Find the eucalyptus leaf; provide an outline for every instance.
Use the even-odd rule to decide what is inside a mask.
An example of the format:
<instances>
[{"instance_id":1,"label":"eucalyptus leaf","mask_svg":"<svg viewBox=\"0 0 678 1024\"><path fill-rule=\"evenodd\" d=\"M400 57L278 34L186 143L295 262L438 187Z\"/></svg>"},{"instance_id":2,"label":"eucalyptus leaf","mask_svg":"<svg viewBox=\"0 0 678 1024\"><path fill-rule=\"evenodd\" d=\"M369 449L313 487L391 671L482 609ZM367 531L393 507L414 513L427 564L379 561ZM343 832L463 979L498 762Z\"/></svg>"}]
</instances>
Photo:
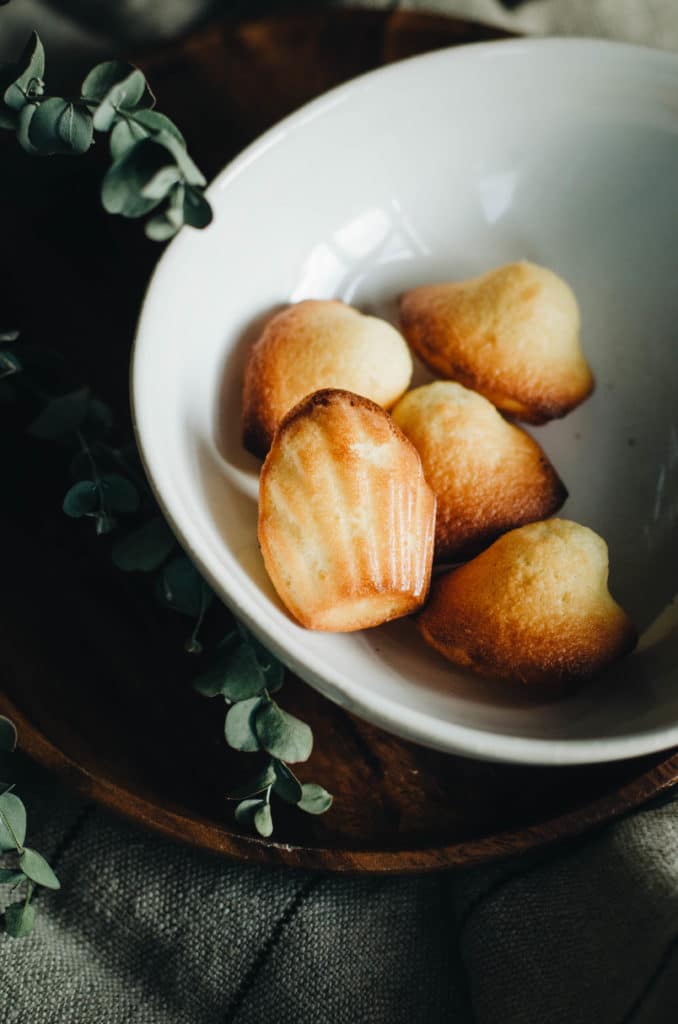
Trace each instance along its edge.
<instances>
[{"instance_id":1,"label":"eucalyptus leaf","mask_svg":"<svg viewBox=\"0 0 678 1024\"><path fill-rule=\"evenodd\" d=\"M169 192L179 180L179 172L175 166L170 165L159 170L142 189L142 195L148 198L161 200L165 198Z\"/></svg>"},{"instance_id":2,"label":"eucalyptus leaf","mask_svg":"<svg viewBox=\"0 0 678 1024\"><path fill-rule=\"evenodd\" d=\"M296 805L302 799L302 787L300 782L287 766L280 760L273 761L276 778L274 785L274 792L289 804Z\"/></svg>"},{"instance_id":3,"label":"eucalyptus leaf","mask_svg":"<svg viewBox=\"0 0 678 1024\"><path fill-rule=\"evenodd\" d=\"M239 701L263 694L266 687L266 677L258 662L252 646L242 643L233 649L222 653L212 666L196 683L196 689L205 695L220 694L230 701Z\"/></svg>"},{"instance_id":4,"label":"eucalyptus leaf","mask_svg":"<svg viewBox=\"0 0 678 1024\"><path fill-rule=\"evenodd\" d=\"M28 129L28 137L37 152L44 155L59 154L82 154L90 148L93 138L93 128L92 117L85 106L63 98L51 97L41 103L31 120Z\"/></svg>"},{"instance_id":5,"label":"eucalyptus leaf","mask_svg":"<svg viewBox=\"0 0 678 1024\"><path fill-rule=\"evenodd\" d=\"M28 879L48 889L57 890L61 887L60 883L58 879L50 866L43 856L36 851L26 847L19 859L19 866Z\"/></svg>"},{"instance_id":6,"label":"eucalyptus leaf","mask_svg":"<svg viewBox=\"0 0 678 1024\"><path fill-rule=\"evenodd\" d=\"M255 716L262 702L261 698L255 697L250 699L241 701L232 705L226 716L225 725L225 735L227 743L234 749L246 752L251 752L261 749L255 730Z\"/></svg>"},{"instance_id":7,"label":"eucalyptus leaf","mask_svg":"<svg viewBox=\"0 0 678 1024\"><path fill-rule=\"evenodd\" d=\"M186 188L183 213L185 223L195 228L202 229L209 225L213 218L213 212L209 203L198 189L190 186Z\"/></svg>"},{"instance_id":8,"label":"eucalyptus leaf","mask_svg":"<svg viewBox=\"0 0 678 1024\"><path fill-rule=\"evenodd\" d=\"M175 124L165 115L156 110L144 109L135 111L131 118L130 122L142 127L149 133L154 134L164 131L171 135L186 149L186 142L184 136Z\"/></svg>"},{"instance_id":9,"label":"eucalyptus leaf","mask_svg":"<svg viewBox=\"0 0 678 1024\"><path fill-rule=\"evenodd\" d=\"M110 149L111 155L114 161L118 159L140 140L148 137L149 133L146 129L137 123L135 119L127 118L116 123L110 135Z\"/></svg>"},{"instance_id":10,"label":"eucalyptus leaf","mask_svg":"<svg viewBox=\"0 0 678 1024\"><path fill-rule=\"evenodd\" d=\"M5 105L3 98L6 90L12 83L17 73L15 65L4 63L0 63L0 127L12 131L16 130L17 116L17 111L13 110Z\"/></svg>"},{"instance_id":11,"label":"eucalyptus leaf","mask_svg":"<svg viewBox=\"0 0 678 1024\"><path fill-rule=\"evenodd\" d=\"M104 511L96 516L96 535L105 535L113 531L116 525L116 520L110 515Z\"/></svg>"},{"instance_id":12,"label":"eucalyptus leaf","mask_svg":"<svg viewBox=\"0 0 678 1024\"><path fill-rule=\"evenodd\" d=\"M26 833L27 818L25 808L21 800L13 793L5 792L0 797L0 851L15 850L23 846Z\"/></svg>"},{"instance_id":13,"label":"eucalyptus leaf","mask_svg":"<svg viewBox=\"0 0 678 1024\"><path fill-rule=\"evenodd\" d=\"M111 473L102 476L100 483L107 505L111 510L123 514L133 514L139 506L139 492L133 483L119 474Z\"/></svg>"},{"instance_id":14,"label":"eucalyptus leaf","mask_svg":"<svg viewBox=\"0 0 678 1024\"><path fill-rule=\"evenodd\" d=\"M7 717L0 715L0 752L13 752L17 744L17 732L14 723Z\"/></svg>"},{"instance_id":15,"label":"eucalyptus leaf","mask_svg":"<svg viewBox=\"0 0 678 1024\"><path fill-rule=\"evenodd\" d=\"M240 800L245 797L250 797L266 790L276 782L276 774L273 762L269 762L265 768L250 779L233 789L229 794L227 798Z\"/></svg>"},{"instance_id":16,"label":"eucalyptus leaf","mask_svg":"<svg viewBox=\"0 0 678 1024\"><path fill-rule=\"evenodd\" d=\"M180 228L168 219L165 214L158 214L150 219L145 225L144 231L147 237L152 240L162 242L174 237Z\"/></svg>"},{"instance_id":17,"label":"eucalyptus leaf","mask_svg":"<svg viewBox=\"0 0 678 1024\"><path fill-rule=\"evenodd\" d=\"M20 109L18 116L16 134L17 140L24 151L32 155L36 155L37 151L30 140L29 133L31 122L38 108L37 104L28 104Z\"/></svg>"},{"instance_id":18,"label":"eucalyptus leaf","mask_svg":"<svg viewBox=\"0 0 678 1024\"><path fill-rule=\"evenodd\" d=\"M178 229L183 226L184 220L184 212L185 186L183 182L178 182L172 189L169 195L169 202L165 211L165 215L168 221Z\"/></svg>"},{"instance_id":19,"label":"eucalyptus leaf","mask_svg":"<svg viewBox=\"0 0 678 1024\"><path fill-rule=\"evenodd\" d=\"M205 177L187 153L183 143L178 140L175 134L167 130L163 130L154 135L154 140L169 151L174 157L176 163L188 184L202 186L206 185Z\"/></svg>"},{"instance_id":20,"label":"eucalyptus leaf","mask_svg":"<svg viewBox=\"0 0 678 1024\"><path fill-rule=\"evenodd\" d=\"M253 648L258 661L266 676L266 687L270 693L277 691L283 685L285 668L272 652L268 650L248 628L242 622L236 621L236 628L241 638Z\"/></svg>"},{"instance_id":21,"label":"eucalyptus leaf","mask_svg":"<svg viewBox=\"0 0 678 1024\"><path fill-rule=\"evenodd\" d=\"M167 165L167 155L163 148L150 138L145 138L137 142L112 164L102 182L102 202L107 212L132 218L142 216L158 205L160 199L152 199L142 194L144 188L159 170Z\"/></svg>"},{"instance_id":22,"label":"eucalyptus leaf","mask_svg":"<svg viewBox=\"0 0 678 1024\"><path fill-rule=\"evenodd\" d=\"M183 135L169 118L157 111L148 109L138 109L115 124L110 136L110 148L112 157L115 161L121 156L139 140L153 136L162 131L174 136L178 143L185 148L186 144Z\"/></svg>"},{"instance_id":23,"label":"eucalyptus leaf","mask_svg":"<svg viewBox=\"0 0 678 1024\"><path fill-rule=\"evenodd\" d=\"M49 155L63 152L65 147L58 130L59 120L69 106L69 102L62 98L50 97L39 104L38 108L31 120L28 131L29 140L37 152L43 155Z\"/></svg>"},{"instance_id":24,"label":"eucalyptus leaf","mask_svg":"<svg viewBox=\"0 0 678 1024\"><path fill-rule=\"evenodd\" d=\"M281 688L284 682L285 670L284 666L276 659L269 654L269 659L267 664L262 665L266 681L266 687L269 693L273 694ZM259 660L261 665L261 658Z\"/></svg>"},{"instance_id":25,"label":"eucalyptus leaf","mask_svg":"<svg viewBox=\"0 0 678 1024\"><path fill-rule=\"evenodd\" d=\"M5 884L13 885L22 881L25 877L22 872L14 868L10 868L0 867L0 885L7 885Z\"/></svg>"},{"instance_id":26,"label":"eucalyptus leaf","mask_svg":"<svg viewBox=\"0 0 678 1024\"><path fill-rule=\"evenodd\" d=\"M37 34L33 31L18 63L18 67L21 71L12 84L7 87L4 94L4 102L13 110L20 111L32 97L40 96L44 90L43 80L45 68L45 58L43 45Z\"/></svg>"},{"instance_id":27,"label":"eucalyptus leaf","mask_svg":"<svg viewBox=\"0 0 678 1024\"><path fill-rule=\"evenodd\" d=\"M93 119L85 105L69 102L59 118L57 125L57 130L59 137L67 152L79 155L86 152L91 147L93 139Z\"/></svg>"},{"instance_id":28,"label":"eucalyptus leaf","mask_svg":"<svg viewBox=\"0 0 678 1024\"><path fill-rule=\"evenodd\" d=\"M274 757L286 762L293 763L306 761L311 754L313 743L312 731L308 725L280 708L274 701L263 701L255 717L255 729L257 738L262 748Z\"/></svg>"},{"instance_id":29,"label":"eucalyptus leaf","mask_svg":"<svg viewBox=\"0 0 678 1024\"><path fill-rule=\"evenodd\" d=\"M205 697L211 698L222 695L226 670L220 658L209 668L194 679L192 685L196 692Z\"/></svg>"},{"instance_id":30,"label":"eucalyptus leaf","mask_svg":"<svg viewBox=\"0 0 678 1024\"><path fill-rule=\"evenodd\" d=\"M299 808L309 814L318 815L325 813L331 806L334 798L322 786L312 783L307 783L302 785L302 796L298 803Z\"/></svg>"},{"instance_id":31,"label":"eucalyptus leaf","mask_svg":"<svg viewBox=\"0 0 678 1024\"><path fill-rule=\"evenodd\" d=\"M28 428L29 434L42 439L57 440L74 433L78 430L86 415L90 396L89 389L85 388L51 399L41 413Z\"/></svg>"},{"instance_id":32,"label":"eucalyptus leaf","mask_svg":"<svg viewBox=\"0 0 678 1024\"><path fill-rule=\"evenodd\" d=\"M156 517L116 543L113 547L111 553L114 564L123 571L132 571L151 572L158 568L165 560L175 546L176 541L167 523L160 517Z\"/></svg>"},{"instance_id":33,"label":"eucalyptus leaf","mask_svg":"<svg viewBox=\"0 0 678 1024\"><path fill-rule=\"evenodd\" d=\"M81 93L84 100L98 103L106 98L114 87L130 76L135 69L133 65L122 61L112 60L98 64L90 70L82 84Z\"/></svg>"},{"instance_id":34,"label":"eucalyptus leaf","mask_svg":"<svg viewBox=\"0 0 678 1024\"><path fill-rule=\"evenodd\" d=\"M93 113L93 126L97 131L104 132L110 131L119 116L115 104L105 99L100 104Z\"/></svg>"},{"instance_id":35,"label":"eucalyptus leaf","mask_svg":"<svg viewBox=\"0 0 678 1024\"><path fill-rule=\"evenodd\" d=\"M11 937L16 938L24 937L32 932L35 923L36 915L36 910L34 906L29 903L22 902L9 905L4 913L5 928L7 932Z\"/></svg>"},{"instance_id":36,"label":"eucalyptus leaf","mask_svg":"<svg viewBox=\"0 0 678 1024\"><path fill-rule=\"evenodd\" d=\"M95 482L91 480L81 480L73 485L67 492L63 500L62 508L65 514L72 518L79 518L94 514L99 507L100 501L99 493Z\"/></svg>"},{"instance_id":37,"label":"eucalyptus leaf","mask_svg":"<svg viewBox=\"0 0 678 1024\"><path fill-rule=\"evenodd\" d=\"M4 351L0 351L0 378L11 376L22 370L21 362L13 352Z\"/></svg>"},{"instance_id":38,"label":"eucalyptus leaf","mask_svg":"<svg viewBox=\"0 0 678 1024\"><path fill-rule=\"evenodd\" d=\"M112 86L101 100L93 116L94 128L99 131L109 131L121 112L133 111L142 100L146 87L145 77L141 71L135 68L121 80Z\"/></svg>"},{"instance_id":39,"label":"eucalyptus leaf","mask_svg":"<svg viewBox=\"0 0 678 1024\"><path fill-rule=\"evenodd\" d=\"M238 701L263 694L266 689L271 693L280 688L280 681L274 673L267 673L257 657L256 650L247 640L219 652L208 669L194 681L194 688L204 696L211 697L219 695L230 701Z\"/></svg>"},{"instance_id":40,"label":"eucalyptus leaf","mask_svg":"<svg viewBox=\"0 0 678 1024\"><path fill-rule=\"evenodd\" d=\"M236 820L239 824L251 827L254 822L254 814L264 805L265 801L261 799L257 798L255 799L248 799L241 801L236 808L234 814Z\"/></svg>"},{"instance_id":41,"label":"eucalyptus leaf","mask_svg":"<svg viewBox=\"0 0 678 1024\"><path fill-rule=\"evenodd\" d=\"M254 811L253 822L258 833L265 838L269 837L273 831L273 823L270 803L266 802Z\"/></svg>"},{"instance_id":42,"label":"eucalyptus leaf","mask_svg":"<svg viewBox=\"0 0 678 1024\"><path fill-rule=\"evenodd\" d=\"M162 602L179 613L195 618L210 604L213 598L213 593L195 568L192 562L186 556L180 556L172 560L164 569L160 578L159 595Z\"/></svg>"}]
</instances>

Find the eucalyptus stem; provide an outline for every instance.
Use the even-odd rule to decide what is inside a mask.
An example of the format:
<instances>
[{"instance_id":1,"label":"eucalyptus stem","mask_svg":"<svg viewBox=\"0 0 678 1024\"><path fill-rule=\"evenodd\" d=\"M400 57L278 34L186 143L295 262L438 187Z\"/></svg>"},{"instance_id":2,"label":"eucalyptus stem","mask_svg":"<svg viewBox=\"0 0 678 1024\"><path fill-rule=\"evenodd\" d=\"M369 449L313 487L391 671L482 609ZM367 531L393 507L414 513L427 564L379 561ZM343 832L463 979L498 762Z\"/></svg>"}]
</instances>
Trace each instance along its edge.
<instances>
[{"instance_id":1,"label":"eucalyptus stem","mask_svg":"<svg viewBox=\"0 0 678 1024\"><path fill-rule=\"evenodd\" d=\"M105 448L105 450L116 464L126 475L138 490L140 494L145 494L153 501L149 486L147 480L133 468L121 454L119 450L114 448Z\"/></svg>"},{"instance_id":2,"label":"eucalyptus stem","mask_svg":"<svg viewBox=\"0 0 678 1024\"><path fill-rule=\"evenodd\" d=\"M91 449L86 439L79 429L76 433L81 452L85 455L90 467L91 478L98 500L97 508L86 514L96 518L96 531L98 535L109 533L115 524L115 521L111 515L107 504L106 495L104 491L104 482L98 470L97 464Z\"/></svg>"},{"instance_id":3,"label":"eucalyptus stem","mask_svg":"<svg viewBox=\"0 0 678 1024\"><path fill-rule=\"evenodd\" d=\"M66 445L76 439L88 466L88 479L73 469L76 480L64 496L63 511L72 518L94 517L98 535L118 525L112 514L133 517L141 506L146 519L112 545L112 559L119 569L152 575L155 594L164 606L195 620L186 650L205 659L205 669L193 685L207 697L222 696L228 706L224 735L231 748L245 752L260 752L268 757L265 769L240 788L235 818L268 837L274 829L271 808L273 795L313 815L328 810L333 798L320 785L299 782L288 765L308 760L314 743L310 726L281 709L271 695L283 686L284 667L221 606L224 639L206 656L199 635L215 596L189 560L177 552L177 543L156 507L145 481L129 466L118 450L102 443L102 463L107 456L121 472L103 472L85 432L94 421L107 433L107 408L86 389L55 396L48 395L23 371L23 387L45 406L28 429L34 437ZM44 47L34 32L17 63L0 68L0 127L14 133L20 146L31 155L82 155L93 146L95 132L108 135L112 162L102 182L101 201L107 212L134 219L153 214L145 223L145 235L160 242L170 238L185 225L203 229L212 221L212 210L203 193L207 181L188 153L184 136L169 118L155 109L155 98L141 70L120 61L108 61L94 67L85 78L77 97L62 97L46 92ZM7 849L20 858L16 870L0 868L0 883L17 874L28 881L24 905L12 904L5 913L6 931L17 936L29 934L36 915L31 900L35 883L55 890L60 884L44 858L25 846L25 808L9 789L0 795L0 852ZM0 379L17 375L22 366L11 356L5 357ZM16 732L8 720L0 718L0 741ZM0 342L15 341L16 331L0 332Z\"/></svg>"},{"instance_id":4,"label":"eucalyptus stem","mask_svg":"<svg viewBox=\"0 0 678 1024\"><path fill-rule=\"evenodd\" d=\"M9 904L4 914L5 929L11 936L18 937L26 935L32 930L36 915L35 908L30 904L36 884L51 889L57 889L61 886L49 864L40 854L25 845L26 827L26 810L21 800L12 791L14 787L9 785L0 795L0 853L9 854L16 863L0 867L0 885L10 885L12 894L22 884L26 884L23 902ZM0 716L0 751L11 754L16 746L16 729L7 718Z\"/></svg>"},{"instance_id":5,"label":"eucalyptus stem","mask_svg":"<svg viewBox=\"0 0 678 1024\"><path fill-rule=\"evenodd\" d=\"M199 614L191 634L185 645L186 653L194 654L198 654L202 653L203 648L198 638L199 633L204 621L205 616L208 606L208 591L206 587L203 587L201 593Z\"/></svg>"},{"instance_id":6,"label":"eucalyptus stem","mask_svg":"<svg viewBox=\"0 0 678 1024\"><path fill-rule=\"evenodd\" d=\"M155 212L144 228L149 238L161 241L170 238L185 224L198 228L205 228L212 220L212 210L203 193L206 180L188 153L183 135L168 117L154 110L155 98L143 74L139 69L120 61L108 61L98 65L89 72L77 97L53 95L47 92L44 81L45 61L44 49L38 35L33 32L19 61L0 69L0 127L14 131L21 146L30 154L50 155L54 154L81 155L92 147L95 132L109 133L112 163L102 183L102 202L108 212L132 218Z\"/></svg>"},{"instance_id":7,"label":"eucalyptus stem","mask_svg":"<svg viewBox=\"0 0 678 1024\"><path fill-rule=\"evenodd\" d=\"M31 155L82 155L92 147L95 132L109 133L112 162L102 184L102 203L108 212L132 219L155 213L145 226L147 236L160 242L170 238L185 224L201 229L209 225L213 211L202 193L207 181L186 151L186 143L179 129L164 115L154 110L155 99L142 72L128 64L112 60L96 66L86 77L77 98L49 95L44 85L45 53L37 33L33 33L17 63L0 66L0 128L13 132L20 146ZM26 374L14 354L0 350L0 380L21 376L21 388L44 406L28 430L36 438L64 443L76 439L89 467L90 479L79 479L64 496L63 509L70 517L94 516L98 533L107 533L115 524L110 510L127 516L136 512L146 485L130 481L134 474L115 449L109 453L127 474L101 473L83 428L87 422L100 420L105 407L85 389L64 395L50 396ZM10 784L0 795L0 853L7 853L18 861L15 866L0 866L0 885L26 886L23 903L10 903L4 914L5 930L16 938L31 933L37 914L31 901L36 885L58 890L60 883L44 857L25 845L26 809ZM157 518L144 525L144 540L154 547L141 558L144 568L160 569L176 545L166 525ZM16 729L10 720L0 715L0 751L11 752L16 748ZM140 558L138 541L133 537L126 550L113 555L117 565L136 568ZM196 651L200 646L197 636L212 594L201 580L201 603L191 642ZM176 560L161 571L166 574L174 566L173 584L182 601L176 579L185 587L190 574L176 572ZM0 344L15 342L18 331L0 331Z\"/></svg>"}]
</instances>

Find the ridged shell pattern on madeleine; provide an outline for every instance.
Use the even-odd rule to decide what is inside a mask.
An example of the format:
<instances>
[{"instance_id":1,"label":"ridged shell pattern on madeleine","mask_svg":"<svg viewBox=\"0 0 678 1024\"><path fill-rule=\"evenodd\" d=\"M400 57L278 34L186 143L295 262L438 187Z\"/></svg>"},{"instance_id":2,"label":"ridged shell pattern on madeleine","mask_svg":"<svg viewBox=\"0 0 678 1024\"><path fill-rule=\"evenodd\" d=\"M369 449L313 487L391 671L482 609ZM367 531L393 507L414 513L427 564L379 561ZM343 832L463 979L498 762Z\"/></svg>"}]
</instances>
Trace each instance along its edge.
<instances>
[{"instance_id":1,"label":"ridged shell pattern on madeleine","mask_svg":"<svg viewBox=\"0 0 678 1024\"><path fill-rule=\"evenodd\" d=\"M535 425L564 415L589 396L595 383L579 341L580 316L576 298L568 284L548 269L524 261L504 266L471 280L423 286L403 294L400 304L401 325L405 336L418 356L435 371L481 393L501 410Z\"/></svg>"},{"instance_id":2,"label":"ridged shell pattern on madeleine","mask_svg":"<svg viewBox=\"0 0 678 1024\"><path fill-rule=\"evenodd\" d=\"M634 649L637 635L629 618L608 592L608 551L605 541L588 528L567 520L554 519L525 526L504 535L474 560L435 579L428 604L418 618L418 628L427 641L453 663L485 675L528 684L559 688L593 677L606 666Z\"/></svg>"},{"instance_id":3,"label":"ridged shell pattern on madeleine","mask_svg":"<svg viewBox=\"0 0 678 1024\"><path fill-rule=\"evenodd\" d=\"M317 390L328 387L348 390L368 398L389 409L409 386L413 368L410 351L400 333L386 321L366 315L339 301L307 300L288 307L271 318L250 351L244 375L243 406L243 436L245 447L263 458L270 446L274 432L283 416L305 396Z\"/></svg>"},{"instance_id":4,"label":"ridged shell pattern on madeleine","mask_svg":"<svg viewBox=\"0 0 678 1024\"><path fill-rule=\"evenodd\" d=\"M266 568L280 598L294 617L304 626L313 630L352 631L370 627L412 612L424 603L430 584L435 518L435 498L425 479L418 453L383 409L367 399L344 390L324 389L306 397L285 417L276 434L260 475L259 540Z\"/></svg>"},{"instance_id":5,"label":"ridged shell pattern on madeleine","mask_svg":"<svg viewBox=\"0 0 678 1024\"><path fill-rule=\"evenodd\" d=\"M435 560L453 562L472 557L506 531L553 514L567 498L567 491L547 457L535 440L521 428L507 422L487 399L455 382L439 381L412 390L401 399L392 411L392 417L418 450L426 478L437 498Z\"/></svg>"}]
</instances>

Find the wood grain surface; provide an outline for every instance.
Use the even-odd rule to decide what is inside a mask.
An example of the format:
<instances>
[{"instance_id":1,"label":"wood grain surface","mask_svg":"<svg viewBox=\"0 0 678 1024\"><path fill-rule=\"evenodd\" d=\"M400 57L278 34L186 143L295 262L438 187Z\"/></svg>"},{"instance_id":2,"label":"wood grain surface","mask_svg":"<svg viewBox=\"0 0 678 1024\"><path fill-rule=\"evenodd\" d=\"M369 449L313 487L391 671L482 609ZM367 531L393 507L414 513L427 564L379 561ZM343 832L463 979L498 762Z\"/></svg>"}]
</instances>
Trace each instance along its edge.
<instances>
[{"instance_id":1,"label":"wood grain surface","mask_svg":"<svg viewBox=\"0 0 678 1024\"><path fill-rule=\"evenodd\" d=\"M573 835L642 803L678 781L678 755L675 751L627 762L583 768L547 769L489 764L434 753L392 737L356 719L292 678L284 689L284 706L312 723L316 740L314 755L298 774L324 784L336 794L332 812L317 819L280 805L273 841L261 840L237 829L224 794L255 766L252 758L232 753L223 741L223 708L194 694L189 683L196 666L181 650L185 621L157 608L143 584L112 569L107 541L93 538L91 524L66 520L59 508L68 480L65 464L53 448L25 437L20 413L1 407L5 445L2 506L3 584L0 590L0 710L16 719L22 748L87 797L168 836L240 859L343 871L419 871L476 863ZM99 209L97 193L105 152L79 162L34 160L3 144L3 323L22 326L24 340L61 349L76 373L116 408L120 437L129 434L127 395L128 356L142 294L159 250L142 238L139 226L109 218ZM414 14L318 9L243 23L228 21L141 60L159 98L159 106L179 122L199 163L211 176L257 134L313 96L367 69L426 50L496 37L502 33L458 21Z\"/></svg>"}]
</instances>

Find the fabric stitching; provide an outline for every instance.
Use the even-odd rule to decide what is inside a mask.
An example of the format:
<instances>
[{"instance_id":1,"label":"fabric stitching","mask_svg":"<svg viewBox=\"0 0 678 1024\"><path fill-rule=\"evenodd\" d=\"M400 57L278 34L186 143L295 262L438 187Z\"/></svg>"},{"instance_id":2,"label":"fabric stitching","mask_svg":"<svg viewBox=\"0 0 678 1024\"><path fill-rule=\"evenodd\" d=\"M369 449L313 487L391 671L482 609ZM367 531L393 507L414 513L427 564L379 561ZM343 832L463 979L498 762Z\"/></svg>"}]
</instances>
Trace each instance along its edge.
<instances>
[{"instance_id":1,"label":"fabric stitching","mask_svg":"<svg viewBox=\"0 0 678 1024\"><path fill-rule=\"evenodd\" d=\"M56 846L50 859L54 867L57 867L80 834L86 824L96 811L98 806L94 803L88 803L81 811L71 826L66 831Z\"/></svg>"},{"instance_id":2,"label":"fabric stitching","mask_svg":"<svg viewBox=\"0 0 678 1024\"><path fill-rule=\"evenodd\" d=\"M57 870L65 855L79 836L92 815L97 809L97 804L89 803L82 809L70 827L65 832L55 847L50 859L51 866ZM32 897L33 904L38 903L45 894L46 890L39 888Z\"/></svg>"},{"instance_id":3,"label":"fabric stitching","mask_svg":"<svg viewBox=\"0 0 678 1024\"><path fill-rule=\"evenodd\" d=\"M242 983L236 991L225 1013L224 1024L233 1024L244 1003L246 997L253 987L258 977L278 944L287 925L293 920L304 901L324 880L324 876L316 875L307 880L299 889L279 918L244 977Z\"/></svg>"},{"instance_id":4,"label":"fabric stitching","mask_svg":"<svg viewBox=\"0 0 678 1024\"><path fill-rule=\"evenodd\" d=\"M477 1019L473 1002L472 993L462 949L461 940L461 929L457 928L450 946L450 957L454 956L456 963L456 970L457 978L461 985L462 990L460 994L461 1000L465 1003L468 1015L469 1024L476 1024ZM451 875L441 876L442 890L441 899L449 904L452 900L452 882ZM453 976L452 969L449 970L450 984Z\"/></svg>"},{"instance_id":5,"label":"fabric stitching","mask_svg":"<svg viewBox=\"0 0 678 1024\"><path fill-rule=\"evenodd\" d=\"M620 1022L620 1024L629 1024L636 1015L639 1010L656 983L668 965L676 948L678 948L678 931L668 944L660 958L655 969L650 976L636 998L633 1002Z\"/></svg>"}]
</instances>

